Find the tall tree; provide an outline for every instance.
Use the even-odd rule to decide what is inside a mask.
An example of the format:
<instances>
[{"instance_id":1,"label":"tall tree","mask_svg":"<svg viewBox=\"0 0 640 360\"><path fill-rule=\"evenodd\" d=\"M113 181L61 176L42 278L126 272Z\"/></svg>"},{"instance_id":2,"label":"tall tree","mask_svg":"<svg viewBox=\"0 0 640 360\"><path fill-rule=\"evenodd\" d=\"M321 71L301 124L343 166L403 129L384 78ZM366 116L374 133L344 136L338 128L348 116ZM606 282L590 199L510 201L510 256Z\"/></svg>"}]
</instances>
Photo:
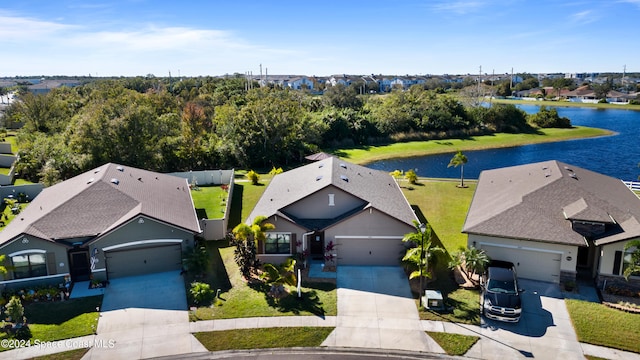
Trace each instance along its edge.
<instances>
[{"instance_id":1,"label":"tall tree","mask_svg":"<svg viewBox=\"0 0 640 360\"><path fill-rule=\"evenodd\" d=\"M606 100L608 93L612 90L613 86L612 82L610 81L606 81L606 82L599 84L594 84L592 87L594 91L594 94L596 98L602 100Z\"/></svg>"},{"instance_id":2,"label":"tall tree","mask_svg":"<svg viewBox=\"0 0 640 360\"><path fill-rule=\"evenodd\" d=\"M466 164L468 160L466 156L461 151L457 151L457 152L452 158L449 163L447 167L456 167L460 166L461 174L461 182L459 186L461 188L465 187L464 182L464 164Z\"/></svg>"}]
</instances>

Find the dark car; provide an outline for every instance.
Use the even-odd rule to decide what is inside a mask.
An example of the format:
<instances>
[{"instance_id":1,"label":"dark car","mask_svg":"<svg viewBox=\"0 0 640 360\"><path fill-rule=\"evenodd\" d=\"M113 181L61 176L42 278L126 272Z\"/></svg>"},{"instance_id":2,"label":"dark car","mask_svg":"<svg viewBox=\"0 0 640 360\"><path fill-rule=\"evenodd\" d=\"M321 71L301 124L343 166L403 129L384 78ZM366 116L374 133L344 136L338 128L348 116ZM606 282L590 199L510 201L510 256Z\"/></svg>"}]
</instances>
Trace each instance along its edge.
<instances>
[{"instance_id":1,"label":"dark car","mask_svg":"<svg viewBox=\"0 0 640 360\"><path fill-rule=\"evenodd\" d=\"M522 308L520 292L524 291L518 288L516 271L513 263L502 261L491 261L483 278L482 291L482 311L485 316L490 319L507 322L518 322L520 319Z\"/></svg>"}]
</instances>

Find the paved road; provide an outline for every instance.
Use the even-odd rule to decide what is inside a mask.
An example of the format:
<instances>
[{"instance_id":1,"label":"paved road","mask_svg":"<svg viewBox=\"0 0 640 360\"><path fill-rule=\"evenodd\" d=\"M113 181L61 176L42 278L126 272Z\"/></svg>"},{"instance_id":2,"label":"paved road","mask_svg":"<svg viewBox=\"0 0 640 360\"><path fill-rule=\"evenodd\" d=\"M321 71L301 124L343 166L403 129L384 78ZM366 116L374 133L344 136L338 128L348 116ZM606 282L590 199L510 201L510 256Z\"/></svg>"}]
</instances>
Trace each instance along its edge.
<instances>
[{"instance_id":1,"label":"paved road","mask_svg":"<svg viewBox=\"0 0 640 360\"><path fill-rule=\"evenodd\" d=\"M277 349L257 350L235 351L226 351L211 353L189 354L185 355L155 358L159 360L188 359L196 360L213 359L254 360L298 360L302 358L306 360L360 360L375 359L400 360L437 359L459 359L459 357L454 357L441 354L429 354L395 350L375 350L361 349L339 348L300 348L296 349Z\"/></svg>"}]
</instances>

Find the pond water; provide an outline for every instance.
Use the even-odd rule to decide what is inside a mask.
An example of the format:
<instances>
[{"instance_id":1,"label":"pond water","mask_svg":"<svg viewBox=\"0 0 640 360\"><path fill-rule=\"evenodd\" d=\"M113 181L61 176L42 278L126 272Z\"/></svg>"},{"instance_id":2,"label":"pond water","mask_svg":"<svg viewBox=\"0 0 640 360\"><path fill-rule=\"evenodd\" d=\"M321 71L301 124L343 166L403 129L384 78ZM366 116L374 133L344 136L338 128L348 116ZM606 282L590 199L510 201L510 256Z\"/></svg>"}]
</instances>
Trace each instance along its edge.
<instances>
[{"instance_id":1,"label":"pond water","mask_svg":"<svg viewBox=\"0 0 640 360\"><path fill-rule=\"evenodd\" d=\"M638 164L640 160L640 135L638 131L640 124L640 111L611 109L573 108L557 107L560 116L569 117L573 125L602 128L614 131L617 135L602 137L522 146L510 148L470 151L464 152L469 161L464 167L465 178L477 179L481 171L485 170L549 160L557 160L617 178L630 181L637 181L640 171ZM414 169L421 177L460 178L460 168L447 167L453 153L402 159L393 159L376 162L366 165L371 168L390 172L396 169L405 170ZM536 113L540 107L533 105L521 105L520 108L529 113Z\"/></svg>"}]
</instances>

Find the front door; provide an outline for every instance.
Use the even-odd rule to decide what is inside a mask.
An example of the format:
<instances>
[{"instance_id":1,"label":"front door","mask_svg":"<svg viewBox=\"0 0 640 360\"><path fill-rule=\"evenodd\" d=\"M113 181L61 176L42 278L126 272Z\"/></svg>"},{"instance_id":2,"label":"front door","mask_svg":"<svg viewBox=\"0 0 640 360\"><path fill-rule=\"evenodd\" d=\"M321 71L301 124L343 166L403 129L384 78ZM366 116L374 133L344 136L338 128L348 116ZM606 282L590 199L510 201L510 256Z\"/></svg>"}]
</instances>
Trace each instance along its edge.
<instances>
[{"instance_id":1,"label":"front door","mask_svg":"<svg viewBox=\"0 0 640 360\"><path fill-rule=\"evenodd\" d=\"M88 281L90 278L91 269L90 268L89 253L88 249L74 249L69 251L70 270L71 280L75 282L82 281Z\"/></svg>"},{"instance_id":2,"label":"front door","mask_svg":"<svg viewBox=\"0 0 640 360\"><path fill-rule=\"evenodd\" d=\"M324 232L316 232L310 236L310 252L312 259L322 259L324 255Z\"/></svg>"}]
</instances>

